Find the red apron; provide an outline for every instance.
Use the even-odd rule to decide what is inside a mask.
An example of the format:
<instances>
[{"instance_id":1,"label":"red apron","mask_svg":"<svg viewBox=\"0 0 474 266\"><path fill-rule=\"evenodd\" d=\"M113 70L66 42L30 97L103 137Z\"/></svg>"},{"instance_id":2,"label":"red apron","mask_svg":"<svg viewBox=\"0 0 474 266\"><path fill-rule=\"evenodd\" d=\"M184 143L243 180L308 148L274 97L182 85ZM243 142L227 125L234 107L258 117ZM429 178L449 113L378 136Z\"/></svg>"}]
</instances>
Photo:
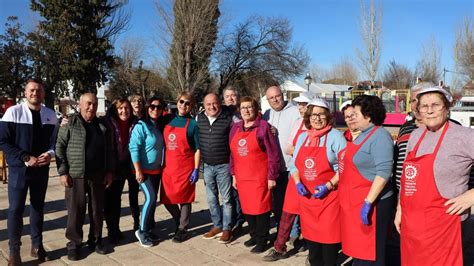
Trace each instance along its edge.
<instances>
[{"instance_id":1,"label":"red apron","mask_svg":"<svg viewBox=\"0 0 474 266\"><path fill-rule=\"evenodd\" d=\"M427 131L426 129L413 150L408 153L403 168L401 181L400 202L402 210L401 233L401 253L402 265L463 265L461 230L461 216L445 214L448 207L443 204L448 200L440 195L435 182L433 169L436 156L443 139L448 128L449 122L445 126L433 153L416 157L417 151Z\"/></svg>"},{"instance_id":2,"label":"red apron","mask_svg":"<svg viewBox=\"0 0 474 266\"><path fill-rule=\"evenodd\" d=\"M187 140L187 130L190 118L188 119L184 128L180 128L166 125L164 129L164 138L166 147L165 154L165 165L162 176L162 186L160 194L160 201L164 204L173 204L192 203L195 198L195 186L189 182L189 178L195 166L194 158L195 152L190 147Z\"/></svg>"},{"instance_id":3,"label":"red apron","mask_svg":"<svg viewBox=\"0 0 474 266\"><path fill-rule=\"evenodd\" d=\"M352 142L348 142L346 148L339 153L338 158L339 168L338 166L339 176L339 192L341 228L342 251L347 255L358 259L376 261L376 206L375 206L370 218L371 225L364 225L360 219L360 211L363 205L372 183L362 176L353 162L353 157L362 146L372 135L379 128L378 126L373 129L358 146Z\"/></svg>"},{"instance_id":4,"label":"red apron","mask_svg":"<svg viewBox=\"0 0 474 266\"><path fill-rule=\"evenodd\" d=\"M297 192L295 183L292 177L290 175L289 180L289 181L287 186L284 200L283 211L288 213L295 214L299 214L299 195ZM296 144L298 138L301 133L305 131L304 127L304 123L303 120L292 142L294 148Z\"/></svg>"},{"instance_id":5,"label":"red apron","mask_svg":"<svg viewBox=\"0 0 474 266\"><path fill-rule=\"evenodd\" d=\"M263 214L271 210L271 194L268 188L268 158L266 152L262 151L258 143L256 134L257 130L256 127L254 130L245 132L244 131L235 133L230 143L230 147L234 164L234 170L241 207L244 214L253 215Z\"/></svg>"},{"instance_id":6,"label":"red apron","mask_svg":"<svg viewBox=\"0 0 474 266\"><path fill-rule=\"evenodd\" d=\"M304 197L299 196L300 208L300 214L302 234L304 238L314 242L332 244L341 242L340 227L340 220L339 215L340 211L338 195L338 191L334 190L329 192L323 199L316 199L310 194ZM296 158L295 163L300 175L301 183L305 186L308 191L313 192L316 186L327 183L335 174L328 161L326 150L327 135L326 133L324 143L322 147L305 147L303 144L300 148Z\"/></svg>"}]
</instances>

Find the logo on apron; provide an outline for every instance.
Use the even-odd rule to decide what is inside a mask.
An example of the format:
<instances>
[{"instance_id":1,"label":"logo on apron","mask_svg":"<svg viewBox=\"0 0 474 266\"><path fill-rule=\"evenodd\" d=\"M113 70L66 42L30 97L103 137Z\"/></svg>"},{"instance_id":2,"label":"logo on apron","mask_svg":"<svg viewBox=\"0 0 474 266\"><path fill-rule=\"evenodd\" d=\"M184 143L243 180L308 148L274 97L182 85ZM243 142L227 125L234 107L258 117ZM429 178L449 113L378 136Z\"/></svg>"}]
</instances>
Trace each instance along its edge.
<instances>
[{"instance_id":1,"label":"logo on apron","mask_svg":"<svg viewBox=\"0 0 474 266\"><path fill-rule=\"evenodd\" d=\"M344 159L346 152L346 150L343 150L340 155L340 159L338 161L338 170L341 175L344 171Z\"/></svg>"},{"instance_id":2,"label":"logo on apron","mask_svg":"<svg viewBox=\"0 0 474 266\"><path fill-rule=\"evenodd\" d=\"M238 151L239 156L247 156L248 154L247 140L245 139L240 139L238 142L237 153Z\"/></svg>"},{"instance_id":3,"label":"logo on apron","mask_svg":"<svg viewBox=\"0 0 474 266\"><path fill-rule=\"evenodd\" d=\"M405 190L405 196L413 196L416 191L417 191L416 184L416 178L419 172L419 165L410 163L406 163L403 170L404 172L405 180L405 184L404 188Z\"/></svg>"},{"instance_id":4,"label":"logo on apron","mask_svg":"<svg viewBox=\"0 0 474 266\"><path fill-rule=\"evenodd\" d=\"M317 175L316 170L315 168L314 170L315 162L313 158L307 158L304 162L304 164L305 166L303 175L306 180L310 181L314 181Z\"/></svg>"},{"instance_id":5,"label":"logo on apron","mask_svg":"<svg viewBox=\"0 0 474 266\"><path fill-rule=\"evenodd\" d=\"M167 149L172 150L176 150L178 147L176 140L176 135L174 133L170 133L168 137L169 143L167 145Z\"/></svg>"}]
</instances>

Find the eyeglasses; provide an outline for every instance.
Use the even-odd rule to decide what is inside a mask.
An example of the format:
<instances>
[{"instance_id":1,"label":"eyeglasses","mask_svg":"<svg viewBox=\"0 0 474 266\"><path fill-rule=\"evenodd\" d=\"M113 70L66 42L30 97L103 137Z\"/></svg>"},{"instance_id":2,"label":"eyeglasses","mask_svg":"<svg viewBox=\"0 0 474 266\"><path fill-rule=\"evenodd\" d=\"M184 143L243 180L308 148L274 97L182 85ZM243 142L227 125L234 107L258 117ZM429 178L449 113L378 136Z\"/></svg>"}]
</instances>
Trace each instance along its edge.
<instances>
[{"instance_id":1,"label":"eyeglasses","mask_svg":"<svg viewBox=\"0 0 474 266\"><path fill-rule=\"evenodd\" d=\"M435 103L431 105L423 104L424 105L419 105L418 110L418 112L423 113L424 113L428 112L431 107L431 110L437 112L437 111L441 111L445 106L443 104L439 103Z\"/></svg>"},{"instance_id":2,"label":"eyeglasses","mask_svg":"<svg viewBox=\"0 0 474 266\"><path fill-rule=\"evenodd\" d=\"M314 113L310 115L310 118L314 120L316 120L316 118L318 118L322 120L322 119L326 119L328 117L326 116L328 115L324 114L320 113L322 114Z\"/></svg>"},{"instance_id":3,"label":"eyeglasses","mask_svg":"<svg viewBox=\"0 0 474 266\"><path fill-rule=\"evenodd\" d=\"M268 100L273 101L277 99L278 98L280 98L284 95L282 94L278 94L280 95L276 95L268 98Z\"/></svg>"},{"instance_id":4,"label":"eyeglasses","mask_svg":"<svg viewBox=\"0 0 474 266\"><path fill-rule=\"evenodd\" d=\"M343 119L348 120L356 118L357 114L356 116L356 113L351 113L350 115L346 116L343 117L345 118Z\"/></svg>"},{"instance_id":5,"label":"eyeglasses","mask_svg":"<svg viewBox=\"0 0 474 266\"><path fill-rule=\"evenodd\" d=\"M150 110L153 111L156 109L159 111L163 109L164 108L160 105L158 105L150 104L149 107Z\"/></svg>"},{"instance_id":6,"label":"eyeglasses","mask_svg":"<svg viewBox=\"0 0 474 266\"><path fill-rule=\"evenodd\" d=\"M241 110L252 110L255 108L252 106L247 106L243 107L240 107Z\"/></svg>"},{"instance_id":7,"label":"eyeglasses","mask_svg":"<svg viewBox=\"0 0 474 266\"><path fill-rule=\"evenodd\" d=\"M190 106L191 104L191 102L190 101L186 101L181 99L179 101L180 104L184 104L186 106Z\"/></svg>"}]
</instances>

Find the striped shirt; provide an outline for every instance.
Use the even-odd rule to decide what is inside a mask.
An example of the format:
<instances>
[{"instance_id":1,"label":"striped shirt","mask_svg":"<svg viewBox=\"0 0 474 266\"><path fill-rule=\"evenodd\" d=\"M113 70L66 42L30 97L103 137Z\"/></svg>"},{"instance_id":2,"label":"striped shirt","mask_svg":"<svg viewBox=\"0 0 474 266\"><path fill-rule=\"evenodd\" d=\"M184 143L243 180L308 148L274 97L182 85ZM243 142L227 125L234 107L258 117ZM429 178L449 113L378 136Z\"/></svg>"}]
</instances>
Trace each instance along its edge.
<instances>
[{"instance_id":1,"label":"striped shirt","mask_svg":"<svg viewBox=\"0 0 474 266\"><path fill-rule=\"evenodd\" d=\"M394 149L394 172L393 177L395 178L395 182L397 191L401 190L400 189L400 183L402 172L404 162L406 158L406 153L408 140L411 134L417 127L413 119L404 123L400 129Z\"/></svg>"}]
</instances>

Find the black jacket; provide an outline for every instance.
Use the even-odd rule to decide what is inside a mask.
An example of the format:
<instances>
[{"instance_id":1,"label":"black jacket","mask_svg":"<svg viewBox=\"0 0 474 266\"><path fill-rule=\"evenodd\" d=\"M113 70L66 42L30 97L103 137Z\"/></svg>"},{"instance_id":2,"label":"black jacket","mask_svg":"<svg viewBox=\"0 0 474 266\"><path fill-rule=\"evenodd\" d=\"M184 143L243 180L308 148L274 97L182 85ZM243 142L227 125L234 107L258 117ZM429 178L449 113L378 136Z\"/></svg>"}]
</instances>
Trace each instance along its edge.
<instances>
[{"instance_id":1,"label":"black jacket","mask_svg":"<svg viewBox=\"0 0 474 266\"><path fill-rule=\"evenodd\" d=\"M211 165L215 165L229 163L230 152L229 141L229 134L233 122L232 118L232 114L229 109L222 105L222 111L211 126L208 118L203 112L199 114L197 119L199 130L199 134L201 158L204 163Z\"/></svg>"}]
</instances>

